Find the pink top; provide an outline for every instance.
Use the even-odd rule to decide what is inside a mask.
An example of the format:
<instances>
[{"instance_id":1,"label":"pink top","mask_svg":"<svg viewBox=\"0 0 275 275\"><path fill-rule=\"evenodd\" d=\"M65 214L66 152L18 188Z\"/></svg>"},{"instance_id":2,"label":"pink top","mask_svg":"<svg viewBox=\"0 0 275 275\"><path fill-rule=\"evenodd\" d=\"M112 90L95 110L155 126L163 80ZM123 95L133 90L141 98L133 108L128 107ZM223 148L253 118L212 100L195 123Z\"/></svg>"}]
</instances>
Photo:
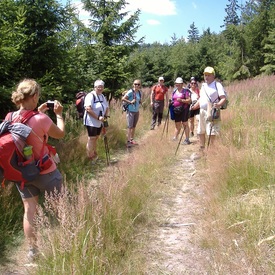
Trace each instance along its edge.
<instances>
[{"instance_id":1,"label":"pink top","mask_svg":"<svg viewBox=\"0 0 275 275\"><path fill-rule=\"evenodd\" d=\"M177 89L173 94L172 97L174 107L183 106L185 107L183 108L187 108L189 106L188 104L177 101L177 98L184 99L190 98L189 92L187 91L190 91L186 89L182 89L180 93Z\"/></svg>"},{"instance_id":2,"label":"pink top","mask_svg":"<svg viewBox=\"0 0 275 275\"><path fill-rule=\"evenodd\" d=\"M27 144L33 146L33 151L35 160L39 160L40 159L42 147L43 147L44 135L46 136L46 143L48 140L48 134L47 134L53 122L50 117L43 113L38 113L30 118L27 122L26 125L30 126L32 128L32 132L30 134L27 139ZM56 165L54 161L52 159L52 164L48 169L41 171L40 175L41 174L46 174L51 172L55 170L56 169ZM49 154L49 150L48 149L46 145L42 156ZM12 118L14 119L15 117L19 115L19 111L18 111L13 114ZM26 112L26 110L20 110L20 113Z\"/></svg>"}]
</instances>

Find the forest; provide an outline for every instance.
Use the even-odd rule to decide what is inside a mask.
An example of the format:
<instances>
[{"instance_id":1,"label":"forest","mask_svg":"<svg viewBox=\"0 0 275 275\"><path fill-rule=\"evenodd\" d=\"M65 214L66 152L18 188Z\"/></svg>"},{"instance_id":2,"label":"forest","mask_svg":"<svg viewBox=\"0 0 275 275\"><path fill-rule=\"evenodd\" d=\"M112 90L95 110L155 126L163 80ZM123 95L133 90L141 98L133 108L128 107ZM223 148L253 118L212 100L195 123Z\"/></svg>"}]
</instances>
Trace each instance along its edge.
<instances>
[{"instance_id":1,"label":"forest","mask_svg":"<svg viewBox=\"0 0 275 275\"><path fill-rule=\"evenodd\" d=\"M78 11L69 1L64 6L56 0L0 0L0 84L0 119L13 108L10 98L11 93L18 81L24 78L34 78L40 83L43 89L41 101L49 99L59 99L66 105L74 102L76 92L80 90L90 90L93 82L99 78L105 81L105 93L109 100L113 98L120 98L121 94L132 82L133 78L140 78L144 86L151 86L161 74L165 77L167 85L172 85L175 77L180 76L187 81L194 75L201 81L204 67L209 66L215 67L217 77L222 81L228 83L238 80L252 78L262 74L272 75L275 70L275 0L264 0L260 1L250 0L240 5L237 0L229 0L225 7L224 30L219 33L214 33L208 28L200 35L195 22L190 25L188 39L178 38L171 32L171 42L164 44L157 43L145 44L142 39L135 36L139 26L139 9L131 15L124 11L128 1L100 0L95 1L87 0L82 0L84 9L90 14L89 25L85 25L79 18Z\"/></svg>"}]
</instances>

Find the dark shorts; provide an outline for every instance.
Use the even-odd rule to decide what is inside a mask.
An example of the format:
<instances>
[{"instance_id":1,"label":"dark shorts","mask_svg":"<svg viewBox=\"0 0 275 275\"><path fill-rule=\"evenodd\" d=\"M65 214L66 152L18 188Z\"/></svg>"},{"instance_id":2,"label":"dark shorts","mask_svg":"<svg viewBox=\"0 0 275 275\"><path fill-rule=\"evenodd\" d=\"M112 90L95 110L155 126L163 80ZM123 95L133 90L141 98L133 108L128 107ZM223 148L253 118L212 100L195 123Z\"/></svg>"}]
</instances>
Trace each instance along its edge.
<instances>
[{"instance_id":1,"label":"dark shorts","mask_svg":"<svg viewBox=\"0 0 275 275\"><path fill-rule=\"evenodd\" d=\"M195 110L190 110L190 116L189 117L191 118L195 116L196 115L200 114L200 108L199 108Z\"/></svg>"},{"instance_id":2,"label":"dark shorts","mask_svg":"<svg viewBox=\"0 0 275 275\"><path fill-rule=\"evenodd\" d=\"M189 108L184 108L182 112L178 114L174 113L176 114L174 114L175 122L187 122L189 117Z\"/></svg>"},{"instance_id":3,"label":"dark shorts","mask_svg":"<svg viewBox=\"0 0 275 275\"><path fill-rule=\"evenodd\" d=\"M89 138L90 137L99 136L101 132L102 126L99 128L91 126L86 126Z\"/></svg>"},{"instance_id":4,"label":"dark shorts","mask_svg":"<svg viewBox=\"0 0 275 275\"><path fill-rule=\"evenodd\" d=\"M56 194L60 193L63 179L61 174L58 169L57 169L52 172L45 174L41 175L41 173L36 180L31 182L25 183L24 187L22 190L20 187L21 183L16 183L16 186L19 192L22 199L27 198L29 198L40 195L41 193Z\"/></svg>"}]
</instances>

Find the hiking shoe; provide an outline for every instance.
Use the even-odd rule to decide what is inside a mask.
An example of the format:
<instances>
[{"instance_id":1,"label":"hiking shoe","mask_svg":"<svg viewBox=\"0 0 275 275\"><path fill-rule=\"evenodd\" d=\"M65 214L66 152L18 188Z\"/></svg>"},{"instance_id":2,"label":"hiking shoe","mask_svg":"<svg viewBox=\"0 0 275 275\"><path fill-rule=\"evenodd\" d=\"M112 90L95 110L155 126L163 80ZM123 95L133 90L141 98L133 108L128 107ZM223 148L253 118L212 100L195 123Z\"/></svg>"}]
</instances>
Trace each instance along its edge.
<instances>
[{"instance_id":1,"label":"hiking shoe","mask_svg":"<svg viewBox=\"0 0 275 275\"><path fill-rule=\"evenodd\" d=\"M190 145L191 143L189 139L185 139L183 143L181 144L186 145Z\"/></svg>"},{"instance_id":2,"label":"hiking shoe","mask_svg":"<svg viewBox=\"0 0 275 275\"><path fill-rule=\"evenodd\" d=\"M129 142L133 145L138 145L138 143L136 141L132 140Z\"/></svg>"},{"instance_id":3,"label":"hiking shoe","mask_svg":"<svg viewBox=\"0 0 275 275\"><path fill-rule=\"evenodd\" d=\"M28 253L27 256L30 261L34 261L38 256L38 250L35 248L30 248Z\"/></svg>"},{"instance_id":4,"label":"hiking shoe","mask_svg":"<svg viewBox=\"0 0 275 275\"><path fill-rule=\"evenodd\" d=\"M190 135L192 137L194 137L194 132L191 132Z\"/></svg>"},{"instance_id":5,"label":"hiking shoe","mask_svg":"<svg viewBox=\"0 0 275 275\"><path fill-rule=\"evenodd\" d=\"M178 138L174 137L173 136L172 141L177 141L177 139Z\"/></svg>"},{"instance_id":6,"label":"hiking shoe","mask_svg":"<svg viewBox=\"0 0 275 275\"><path fill-rule=\"evenodd\" d=\"M99 159L97 155L96 158L95 156L92 160L91 158L91 163L93 164L97 164L96 163L98 160Z\"/></svg>"},{"instance_id":7,"label":"hiking shoe","mask_svg":"<svg viewBox=\"0 0 275 275\"><path fill-rule=\"evenodd\" d=\"M129 148L133 146L131 142L129 141L127 141L126 147Z\"/></svg>"},{"instance_id":8,"label":"hiking shoe","mask_svg":"<svg viewBox=\"0 0 275 275\"><path fill-rule=\"evenodd\" d=\"M151 126L150 130L154 130L154 126Z\"/></svg>"}]
</instances>

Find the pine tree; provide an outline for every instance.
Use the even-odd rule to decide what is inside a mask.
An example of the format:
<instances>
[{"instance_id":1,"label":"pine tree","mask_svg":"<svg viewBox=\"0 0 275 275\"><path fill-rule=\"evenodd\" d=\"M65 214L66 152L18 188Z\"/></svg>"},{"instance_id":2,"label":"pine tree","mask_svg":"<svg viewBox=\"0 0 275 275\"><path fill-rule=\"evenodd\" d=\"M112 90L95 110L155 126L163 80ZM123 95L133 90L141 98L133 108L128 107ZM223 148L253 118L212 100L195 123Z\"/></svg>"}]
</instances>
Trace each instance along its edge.
<instances>
[{"instance_id":1,"label":"pine tree","mask_svg":"<svg viewBox=\"0 0 275 275\"><path fill-rule=\"evenodd\" d=\"M197 43L199 40L199 32L196 26L195 25L194 21L190 26L190 29L188 31L189 35L188 36L188 41L192 43Z\"/></svg>"},{"instance_id":2,"label":"pine tree","mask_svg":"<svg viewBox=\"0 0 275 275\"><path fill-rule=\"evenodd\" d=\"M238 0L229 0L229 4L227 4L225 9L226 15L224 19L224 25L221 27L227 27L230 25L235 25L235 26L239 25L240 21L240 19L238 15L238 10L240 7L238 4Z\"/></svg>"},{"instance_id":3,"label":"pine tree","mask_svg":"<svg viewBox=\"0 0 275 275\"><path fill-rule=\"evenodd\" d=\"M129 13L124 11L127 4L126 0L82 0L84 7L90 14L90 28L92 47L96 54L96 59L91 60L94 71L97 72L97 76L105 81L106 85L105 91L109 93L109 99L116 95L115 92L129 80L129 70L127 67L127 60L130 53L142 40L136 41L135 33L136 33L139 26L138 22L140 11L138 10L128 17Z\"/></svg>"}]
</instances>

